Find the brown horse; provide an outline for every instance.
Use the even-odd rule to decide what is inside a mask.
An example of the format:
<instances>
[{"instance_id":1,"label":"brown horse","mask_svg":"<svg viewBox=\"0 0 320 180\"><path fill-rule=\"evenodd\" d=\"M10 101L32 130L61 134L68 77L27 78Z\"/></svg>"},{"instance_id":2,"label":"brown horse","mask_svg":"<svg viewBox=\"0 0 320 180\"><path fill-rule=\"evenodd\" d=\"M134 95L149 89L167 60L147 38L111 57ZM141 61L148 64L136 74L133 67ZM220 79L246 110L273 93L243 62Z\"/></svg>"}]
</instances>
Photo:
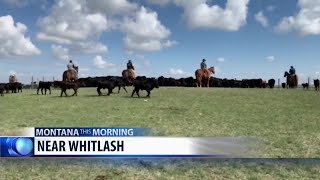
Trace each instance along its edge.
<instances>
[{"instance_id":1,"label":"brown horse","mask_svg":"<svg viewBox=\"0 0 320 180\"><path fill-rule=\"evenodd\" d=\"M129 69L127 70L128 69L122 71L122 77L125 82L130 84L130 85L134 82L135 78L135 71L134 73L133 69Z\"/></svg>"},{"instance_id":2,"label":"brown horse","mask_svg":"<svg viewBox=\"0 0 320 180\"><path fill-rule=\"evenodd\" d=\"M195 74L197 87L209 87L209 83L211 74L215 74L215 70L214 67L210 67L209 69L199 69L195 71Z\"/></svg>"},{"instance_id":3,"label":"brown horse","mask_svg":"<svg viewBox=\"0 0 320 180\"><path fill-rule=\"evenodd\" d=\"M298 84L298 76L296 75L291 76L293 75L291 75L286 71L284 75L285 78L286 76L287 80L287 84L286 82L287 86L287 90L289 88L297 88Z\"/></svg>"},{"instance_id":4,"label":"brown horse","mask_svg":"<svg viewBox=\"0 0 320 180\"><path fill-rule=\"evenodd\" d=\"M68 70L64 71L63 76L63 81L76 81L78 79L77 76L78 70L78 66L76 66L73 68L77 71L75 72L71 70Z\"/></svg>"}]
</instances>

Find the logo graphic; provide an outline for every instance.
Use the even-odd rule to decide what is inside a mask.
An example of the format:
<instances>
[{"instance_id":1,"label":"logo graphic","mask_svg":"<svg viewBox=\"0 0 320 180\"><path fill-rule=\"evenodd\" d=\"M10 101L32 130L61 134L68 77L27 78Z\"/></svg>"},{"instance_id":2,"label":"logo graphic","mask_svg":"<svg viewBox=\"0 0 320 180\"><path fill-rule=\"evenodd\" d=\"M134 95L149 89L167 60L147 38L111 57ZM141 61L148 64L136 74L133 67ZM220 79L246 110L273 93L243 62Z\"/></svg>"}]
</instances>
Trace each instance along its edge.
<instances>
[{"instance_id":1,"label":"logo graphic","mask_svg":"<svg viewBox=\"0 0 320 180\"><path fill-rule=\"evenodd\" d=\"M7 138L6 143L8 150L9 155L12 156L31 156L33 152L33 142L31 138L22 137L20 138Z\"/></svg>"}]
</instances>

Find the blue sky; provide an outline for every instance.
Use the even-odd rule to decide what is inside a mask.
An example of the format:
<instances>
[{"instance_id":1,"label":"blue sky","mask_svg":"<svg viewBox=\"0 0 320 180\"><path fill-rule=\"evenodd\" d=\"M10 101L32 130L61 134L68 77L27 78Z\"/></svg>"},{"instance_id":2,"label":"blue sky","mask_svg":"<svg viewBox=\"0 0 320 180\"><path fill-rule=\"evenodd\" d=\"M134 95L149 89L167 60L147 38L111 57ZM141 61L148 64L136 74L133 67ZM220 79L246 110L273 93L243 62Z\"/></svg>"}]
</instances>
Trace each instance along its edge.
<instances>
[{"instance_id":1,"label":"blue sky","mask_svg":"<svg viewBox=\"0 0 320 180\"><path fill-rule=\"evenodd\" d=\"M272 78L284 80L283 74L291 65L295 66L302 82L306 81L307 77L319 78L320 74L319 52L320 18L320 0L292 0L288 1L270 0L167 0L160 1L152 0L129 1L125 0L88 0L0 0L0 82L7 82L9 74L16 73L20 82L29 83L33 75L35 80L45 78L45 80L60 79L69 59L73 59L80 68L80 77L94 76L121 75L121 71L126 67L127 60L131 59L136 67L138 75L157 77L163 75L169 77L183 77L194 76L194 72L200 65L201 60L205 57L208 66L214 66L217 72L214 76L221 78L262 78L266 80Z\"/></svg>"}]
</instances>

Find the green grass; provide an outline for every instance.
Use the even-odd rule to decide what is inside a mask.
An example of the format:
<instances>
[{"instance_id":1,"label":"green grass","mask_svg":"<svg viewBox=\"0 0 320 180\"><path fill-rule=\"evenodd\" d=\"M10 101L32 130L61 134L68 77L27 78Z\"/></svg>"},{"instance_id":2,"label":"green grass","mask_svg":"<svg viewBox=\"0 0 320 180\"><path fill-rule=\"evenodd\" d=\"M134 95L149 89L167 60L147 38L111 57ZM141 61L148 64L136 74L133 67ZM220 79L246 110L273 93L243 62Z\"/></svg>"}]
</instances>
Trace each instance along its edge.
<instances>
[{"instance_id":1,"label":"green grass","mask_svg":"<svg viewBox=\"0 0 320 180\"><path fill-rule=\"evenodd\" d=\"M262 142L260 149L256 152L258 157L291 158L320 158L320 93L314 91L271 89L242 89L204 88L200 89L192 88L162 88L153 90L150 98L146 103L144 98L128 98L131 94L131 88L128 94L122 91L118 94L99 97L95 89L85 88L80 89L77 97L59 97L59 91L55 90L52 95L36 95L35 91L26 91L22 94L5 94L5 97L0 97L1 124L0 129L0 135L16 135L21 127L54 126L128 126L152 128L158 135L199 137L204 136L222 137L229 136L253 137ZM115 167L113 163L89 163L79 160L57 160L53 161L35 160L1 160L0 174L8 179L92 179L99 175L112 179L230 179L281 179L285 178L294 179L304 178L309 179L319 178L320 170L320 163L298 162L300 161L281 163L265 162L232 160L226 161L213 160L209 162L203 162L197 165L193 162L179 164L170 162L171 165L156 165L144 166L139 163L135 166L124 163ZM145 91L140 94L146 96ZM98 160L106 162L108 160Z\"/></svg>"}]
</instances>

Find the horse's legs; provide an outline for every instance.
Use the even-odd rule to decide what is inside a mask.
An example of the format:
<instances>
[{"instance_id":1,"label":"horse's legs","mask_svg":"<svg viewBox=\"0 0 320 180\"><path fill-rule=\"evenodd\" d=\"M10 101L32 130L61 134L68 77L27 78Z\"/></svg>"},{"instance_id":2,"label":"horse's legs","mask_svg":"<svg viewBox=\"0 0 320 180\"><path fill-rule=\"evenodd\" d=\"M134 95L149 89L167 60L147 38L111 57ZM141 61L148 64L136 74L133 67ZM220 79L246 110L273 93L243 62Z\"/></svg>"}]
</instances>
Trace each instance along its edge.
<instances>
[{"instance_id":1,"label":"horse's legs","mask_svg":"<svg viewBox=\"0 0 320 180\"><path fill-rule=\"evenodd\" d=\"M37 90L37 94L38 96L39 90L40 88L38 86Z\"/></svg>"},{"instance_id":2,"label":"horse's legs","mask_svg":"<svg viewBox=\"0 0 320 180\"><path fill-rule=\"evenodd\" d=\"M119 94L121 87L119 84L118 89L118 94Z\"/></svg>"},{"instance_id":3,"label":"horse's legs","mask_svg":"<svg viewBox=\"0 0 320 180\"><path fill-rule=\"evenodd\" d=\"M139 93L139 89L137 89L136 92L137 96L140 97Z\"/></svg>"},{"instance_id":4,"label":"horse's legs","mask_svg":"<svg viewBox=\"0 0 320 180\"><path fill-rule=\"evenodd\" d=\"M127 91L124 85L123 88L127 94Z\"/></svg>"},{"instance_id":5,"label":"horse's legs","mask_svg":"<svg viewBox=\"0 0 320 180\"><path fill-rule=\"evenodd\" d=\"M49 88L50 94L51 96L51 88Z\"/></svg>"},{"instance_id":6,"label":"horse's legs","mask_svg":"<svg viewBox=\"0 0 320 180\"><path fill-rule=\"evenodd\" d=\"M63 89L61 89L61 92L60 97L62 97L63 93Z\"/></svg>"}]
</instances>

